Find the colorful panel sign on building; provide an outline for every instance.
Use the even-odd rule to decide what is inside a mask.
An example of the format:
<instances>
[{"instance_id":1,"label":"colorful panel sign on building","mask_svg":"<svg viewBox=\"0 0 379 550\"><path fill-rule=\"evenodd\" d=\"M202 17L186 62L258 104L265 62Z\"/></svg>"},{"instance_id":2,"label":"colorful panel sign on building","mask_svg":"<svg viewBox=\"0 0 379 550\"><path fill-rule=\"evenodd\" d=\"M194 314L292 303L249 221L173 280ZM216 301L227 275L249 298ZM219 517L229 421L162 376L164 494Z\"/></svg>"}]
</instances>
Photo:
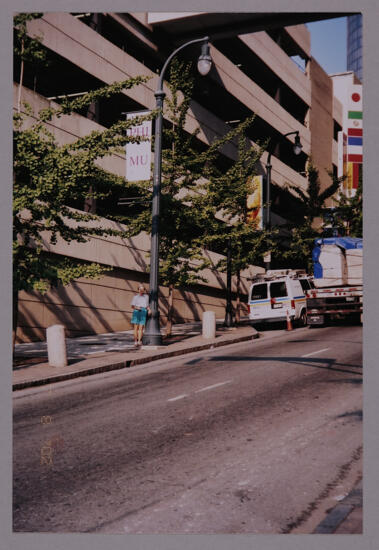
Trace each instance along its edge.
<instances>
[{"instance_id":1,"label":"colorful panel sign on building","mask_svg":"<svg viewBox=\"0 0 379 550\"><path fill-rule=\"evenodd\" d=\"M363 139L362 116L362 85L352 85L349 93L347 107L347 119L346 123L347 143L347 164L346 168L347 182L346 186L349 192L349 195L353 195L358 186L360 173L361 174L363 158Z\"/></svg>"}]
</instances>

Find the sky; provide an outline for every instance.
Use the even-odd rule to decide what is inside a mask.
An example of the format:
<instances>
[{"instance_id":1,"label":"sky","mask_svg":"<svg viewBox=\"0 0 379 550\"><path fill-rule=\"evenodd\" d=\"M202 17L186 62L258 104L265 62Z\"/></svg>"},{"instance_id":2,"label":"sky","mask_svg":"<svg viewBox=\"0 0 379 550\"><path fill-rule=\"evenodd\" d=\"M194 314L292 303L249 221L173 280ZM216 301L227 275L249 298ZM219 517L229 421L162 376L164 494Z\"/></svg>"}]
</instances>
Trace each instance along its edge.
<instances>
[{"instance_id":1,"label":"sky","mask_svg":"<svg viewBox=\"0 0 379 550\"><path fill-rule=\"evenodd\" d=\"M346 71L346 56L347 27L346 17L331 19L306 24L311 34L311 54L327 74L337 73Z\"/></svg>"}]
</instances>

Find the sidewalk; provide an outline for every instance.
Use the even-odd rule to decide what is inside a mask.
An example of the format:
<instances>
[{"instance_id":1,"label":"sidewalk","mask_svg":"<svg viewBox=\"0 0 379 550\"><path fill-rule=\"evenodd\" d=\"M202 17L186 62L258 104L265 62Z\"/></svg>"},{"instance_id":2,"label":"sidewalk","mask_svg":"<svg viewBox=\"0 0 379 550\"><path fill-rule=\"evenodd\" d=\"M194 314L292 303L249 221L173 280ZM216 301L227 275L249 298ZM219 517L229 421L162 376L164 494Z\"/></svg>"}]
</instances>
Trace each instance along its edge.
<instances>
[{"instance_id":1,"label":"sidewalk","mask_svg":"<svg viewBox=\"0 0 379 550\"><path fill-rule=\"evenodd\" d=\"M104 372L126 368L148 363L157 360L253 339L259 336L256 330L248 324L247 320L242 320L241 325L237 327L227 328L223 326L223 320L218 320L216 324L216 335L214 339L205 339L202 335L202 322L173 325L172 335L166 339L163 331L163 346L143 346L137 350L134 346L133 331L127 331L66 339L68 366L61 368L51 367L47 360L47 347L46 342L16 344L13 365L13 390L17 390Z\"/></svg>"},{"instance_id":2,"label":"sidewalk","mask_svg":"<svg viewBox=\"0 0 379 550\"><path fill-rule=\"evenodd\" d=\"M319 524L313 532L313 534L363 534L363 495L362 480L359 480L356 484L352 491L339 503L335 506Z\"/></svg>"}]
</instances>

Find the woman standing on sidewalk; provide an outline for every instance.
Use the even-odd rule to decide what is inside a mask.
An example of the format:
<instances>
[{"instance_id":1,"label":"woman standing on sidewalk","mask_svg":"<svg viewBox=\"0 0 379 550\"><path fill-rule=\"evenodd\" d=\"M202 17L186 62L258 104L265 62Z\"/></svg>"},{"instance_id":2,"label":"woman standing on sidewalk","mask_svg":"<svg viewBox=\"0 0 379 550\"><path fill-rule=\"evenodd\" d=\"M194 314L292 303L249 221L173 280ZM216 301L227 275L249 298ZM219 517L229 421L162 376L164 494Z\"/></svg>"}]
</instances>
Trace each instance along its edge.
<instances>
[{"instance_id":1,"label":"woman standing on sidewalk","mask_svg":"<svg viewBox=\"0 0 379 550\"><path fill-rule=\"evenodd\" d=\"M132 310L133 310L131 322L133 326L134 330L134 342L135 346L139 346L142 344L142 340L144 328L146 323L147 315L150 311L149 304L149 297L144 286L140 285L138 288L138 294L133 297L131 304Z\"/></svg>"}]
</instances>

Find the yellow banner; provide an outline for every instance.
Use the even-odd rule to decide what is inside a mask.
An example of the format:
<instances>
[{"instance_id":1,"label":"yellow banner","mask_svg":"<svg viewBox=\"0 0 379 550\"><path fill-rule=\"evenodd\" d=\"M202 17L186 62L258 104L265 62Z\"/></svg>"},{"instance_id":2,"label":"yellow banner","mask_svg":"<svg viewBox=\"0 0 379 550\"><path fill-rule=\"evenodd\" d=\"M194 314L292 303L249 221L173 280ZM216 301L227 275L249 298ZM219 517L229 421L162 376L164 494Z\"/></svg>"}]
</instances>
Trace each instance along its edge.
<instances>
[{"instance_id":1,"label":"yellow banner","mask_svg":"<svg viewBox=\"0 0 379 550\"><path fill-rule=\"evenodd\" d=\"M353 186L353 163L349 162L347 164L347 178L346 180L347 184L347 188L350 192L352 190Z\"/></svg>"},{"instance_id":2,"label":"yellow banner","mask_svg":"<svg viewBox=\"0 0 379 550\"><path fill-rule=\"evenodd\" d=\"M250 176L247 182L248 195L247 196L247 223L256 225L256 229L263 229L263 176Z\"/></svg>"}]
</instances>

